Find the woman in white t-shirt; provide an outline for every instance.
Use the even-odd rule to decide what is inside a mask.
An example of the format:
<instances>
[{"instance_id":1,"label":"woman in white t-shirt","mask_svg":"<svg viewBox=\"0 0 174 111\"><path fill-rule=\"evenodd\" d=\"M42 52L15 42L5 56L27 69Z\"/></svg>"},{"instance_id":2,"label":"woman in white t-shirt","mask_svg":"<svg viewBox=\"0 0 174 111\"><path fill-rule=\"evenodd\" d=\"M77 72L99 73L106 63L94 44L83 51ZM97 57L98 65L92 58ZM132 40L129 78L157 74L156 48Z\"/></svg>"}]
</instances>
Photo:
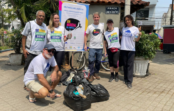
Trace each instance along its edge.
<instances>
[{"instance_id":1,"label":"woman in white t-shirt","mask_svg":"<svg viewBox=\"0 0 174 111\"><path fill-rule=\"evenodd\" d=\"M104 34L104 47L105 57L108 54L109 63L111 75L109 79L109 82L111 82L114 78L117 83L119 79L118 78L119 63L120 49L120 45L119 40L122 34L121 33L119 29L120 28L114 27L113 26L113 21L112 19L108 19L107 22L107 28ZM114 76L114 72L115 70L115 74Z\"/></svg>"},{"instance_id":2,"label":"woman in white t-shirt","mask_svg":"<svg viewBox=\"0 0 174 111\"><path fill-rule=\"evenodd\" d=\"M141 35L142 35L138 28L134 26L132 25L134 25L133 21L133 17L130 15L128 15L124 17L124 23L125 27L123 27L122 32L121 49L121 55L123 60L124 72L124 78L125 84L126 84L128 88L132 88L133 76L133 69L135 53L136 49L135 51L135 41L138 42L139 40Z\"/></svg>"},{"instance_id":3,"label":"woman in white t-shirt","mask_svg":"<svg viewBox=\"0 0 174 111\"><path fill-rule=\"evenodd\" d=\"M62 26L60 26L59 17L60 16L56 13L53 13L50 18L48 29L48 36L47 34L48 43L51 44L55 47L56 51L54 54L55 59L59 68L59 70L61 70L61 66L63 63L64 58L65 54L64 50L65 46L64 48L65 44L65 41L67 41L67 37L69 36L73 36L72 35L68 35L66 38L65 33L65 28Z\"/></svg>"}]
</instances>

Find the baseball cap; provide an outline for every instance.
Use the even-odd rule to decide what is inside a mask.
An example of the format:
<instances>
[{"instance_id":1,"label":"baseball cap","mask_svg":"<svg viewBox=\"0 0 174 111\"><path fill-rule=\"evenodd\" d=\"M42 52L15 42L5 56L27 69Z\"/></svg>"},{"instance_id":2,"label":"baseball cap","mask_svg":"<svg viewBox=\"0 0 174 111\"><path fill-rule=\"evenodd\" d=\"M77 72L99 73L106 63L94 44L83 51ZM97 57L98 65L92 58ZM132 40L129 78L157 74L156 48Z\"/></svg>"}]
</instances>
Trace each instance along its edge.
<instances>
[{"instance_id":1,"label":"baseball cap","mask_svg":"<svg viewBox=\"0 0 174 111\"><path fill-rule=\"evenodd\" d=\"M107 23L111 22L109 23L114 23L112 19L108 19L107 22Z\"/></svg>"},{"instance_id":2,"label":"baseball cap","mask_svg":"<svg viewBox=\"0 0 174 111\"><path fill-rule=\"evenodd\" d=\"M51 44L47 44L43 47L49 50L54 49L55 51L55 47Z\"/></svg>"}]
</instances>

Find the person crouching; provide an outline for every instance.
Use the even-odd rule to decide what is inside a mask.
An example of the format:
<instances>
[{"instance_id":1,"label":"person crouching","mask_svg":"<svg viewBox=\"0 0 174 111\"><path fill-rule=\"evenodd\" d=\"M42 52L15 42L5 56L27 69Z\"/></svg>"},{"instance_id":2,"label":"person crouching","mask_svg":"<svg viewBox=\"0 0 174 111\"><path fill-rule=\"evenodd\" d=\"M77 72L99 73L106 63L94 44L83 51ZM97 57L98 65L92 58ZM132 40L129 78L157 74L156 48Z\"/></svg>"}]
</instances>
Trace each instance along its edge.
<instances>
[{"instance_id":1,"label":"person crouching","mask_svg":"<svg viewBox=\"0 0 174 111\"><path fill-rule=\"evenodd\" d=\"M46 44L44 48L42 53L37 56L32 60L26 73L25 74L23 82L25 83L26 87L30 89L29 94L29 102L33 103L34 102L36 101L36 98L44 98L47 96L52 97L50 98L60 97L60 95L59 94L55 94L54 90L56 86L59 82L61 78L62 74L59 70L59 67L58 67L54 57L53 55L54 55L55 50L54 46L50 44ZM50 66L55 68L54 69L54 70L50 76L47 74L47 70L48 72Z\"/></svg>"}]
</instances>

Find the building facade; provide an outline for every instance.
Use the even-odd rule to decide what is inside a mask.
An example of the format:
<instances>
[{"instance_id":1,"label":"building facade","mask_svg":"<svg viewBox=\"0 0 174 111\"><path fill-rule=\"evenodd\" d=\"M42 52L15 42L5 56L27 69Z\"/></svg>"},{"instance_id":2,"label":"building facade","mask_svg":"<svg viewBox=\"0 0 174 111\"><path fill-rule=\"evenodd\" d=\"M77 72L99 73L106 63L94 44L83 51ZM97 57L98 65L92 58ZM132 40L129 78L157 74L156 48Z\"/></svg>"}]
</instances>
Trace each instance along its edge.
<instances>
[{"instance_id":1,"label":"building facade","mask_svg":"<svg viewBox=\"0 0 174 111\"><path fill-rule=\"evenodd\" d=\"M131 14L134 18L134 20L138 23L136 24L142 26L142 30L146 32L147 33L151 33L154 29L158 29L159 27L159 23L155 28L155 8L158 1L159 0L144 0L142 1L150 2L149 6L148 6L143 9L141 9L132 14Z\"/></svg>"},{"instance_id":2,"label":"building facade","mask_svg":"<svg viewBox=\"0 0 174 111\"><path fill-rule=\"evenodd\" d=\"M171 15L171 10L172 12L171 8L172 10L172 4L170 4L168 9L167 13L164 13L162 17L161 24L161 30L160 28L159 33L163 38L163 26L170 25ZM174 25L174 16L173 19L172 25ZM174 4L173 6L173 16L174 14Z\"/></svg>"}]
</instances>

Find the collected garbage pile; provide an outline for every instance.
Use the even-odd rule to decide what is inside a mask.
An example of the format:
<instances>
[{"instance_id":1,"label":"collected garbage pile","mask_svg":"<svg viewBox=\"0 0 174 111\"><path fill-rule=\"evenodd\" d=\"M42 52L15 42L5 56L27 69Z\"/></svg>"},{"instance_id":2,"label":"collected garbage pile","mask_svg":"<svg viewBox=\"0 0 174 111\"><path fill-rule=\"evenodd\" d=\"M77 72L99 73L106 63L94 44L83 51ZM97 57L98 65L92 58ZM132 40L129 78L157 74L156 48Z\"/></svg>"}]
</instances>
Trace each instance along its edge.
<instances>
[{"instance_id":1,"label":"collected garbage pile","mask_svg":"<svg viewBox=\"0 0 174 111\"><path fill-rule=\"evenodd\" d=\"M91 107L91 103L95 102L99 102L108 100L110 95L109 94L107 90L100 84L96 85L92 85L92 84L88 82L84 76L84 72L78 72L75 70L70 70L69 73L69 77L68 75L65 81L61 83L68 86L64 92L64 100L67 105L75 111L78 111L85 110ZM66 71L65 75L67 73Z\"/></svg>"}]
</instances>

